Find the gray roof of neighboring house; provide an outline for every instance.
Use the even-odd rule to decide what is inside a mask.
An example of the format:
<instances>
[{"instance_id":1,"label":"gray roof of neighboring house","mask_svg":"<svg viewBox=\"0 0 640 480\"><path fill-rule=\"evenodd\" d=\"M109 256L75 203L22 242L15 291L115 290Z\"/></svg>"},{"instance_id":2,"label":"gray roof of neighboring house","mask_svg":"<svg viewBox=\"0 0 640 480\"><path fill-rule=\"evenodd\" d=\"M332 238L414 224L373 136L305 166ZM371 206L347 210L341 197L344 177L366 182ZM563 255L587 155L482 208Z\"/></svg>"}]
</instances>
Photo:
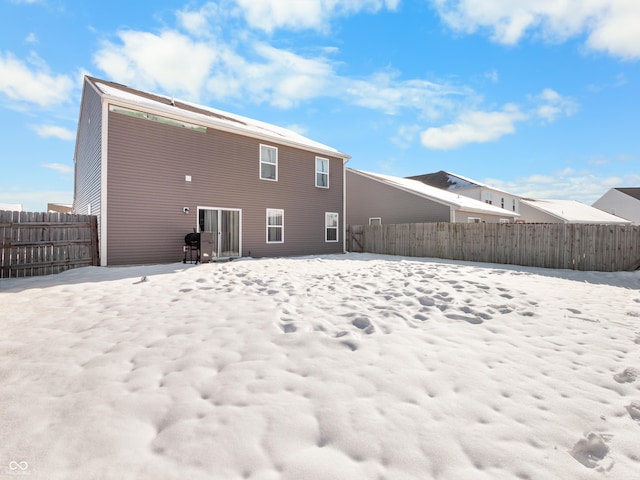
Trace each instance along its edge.
<instances>
[{"instance_id":1,"label":"gray roof of neighboring house","mask_svg":"<svg viewBox=\"0 0 640 480\"><path fill-rule=\"evenodd\" d=\"M450 190L480 186L484 185L456 174L454 174L442 170L437 172L425 174L406 177L410 179L419 181L427 185L446 190Z\"/></svg>"},{"instance_id":2,"label":"gray roof of neighboring house","mask_svg":"<svg viewBox=\"0 0 640 480\"><path fill-rule=\"evenodd\" d=\"M616 188L616 190L620 191L620 192L630 196L636 200L640 200L640 187L636 187L634 188Z\"/></svg>"}]
</instances>

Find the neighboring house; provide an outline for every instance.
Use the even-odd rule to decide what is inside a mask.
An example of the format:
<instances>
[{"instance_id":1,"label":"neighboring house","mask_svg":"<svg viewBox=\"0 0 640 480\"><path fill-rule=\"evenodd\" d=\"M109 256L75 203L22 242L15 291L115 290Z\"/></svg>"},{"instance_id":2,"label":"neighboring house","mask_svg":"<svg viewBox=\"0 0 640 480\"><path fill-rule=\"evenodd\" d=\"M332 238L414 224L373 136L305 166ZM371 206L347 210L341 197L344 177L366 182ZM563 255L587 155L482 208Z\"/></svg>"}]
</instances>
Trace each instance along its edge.
<instances>
[{"instance_id":1,"label":"neighboring house","mask_svg":"<svg viewBox=\"0 0 640 480\"><path fill-rule=\"evenodd\" d=\"M49 212L66 213L72 213L73 211L73 206L71 205L52 203L48 203L47 207L47 211Z\"/></svg>"},{"instance_id":2,"label":"neighboring house","mask_svg":"<svg viewBox=\"0 0 640 480\"><path fill-rule=\"evenodd\" d=\"M507 210L511 212L520 213L519 202L520 197L518 196L490 186L462 176L441 170L437 172L407 177L437 188L450 191Z\"/></svg>"},{"instance_id":3,"label":"neighboring house","mask_svg":"<svg viewBox=\"0 0 640 480\"><path fill-rule=\"evenodd\" d=\"M346 173L347 203L347 223L352 225L375 224L423 223L432 222L485 222L489 223L514 222L518 214L451 192L430 186L416 180L371 173L347 168Z\"/></svg>"},{"instance_id":4,"label":"neighboring house","mask_svg":"<svg viewBox=\"0 0 640 480\"><path fill-rule=\"evenodd\" d=\"M24 209L23 208L22 204L2 203L0 203L0 210L3 211L16 211L20 212Z\"/></svg>"},{"instance_id":5,"label":"neighboring house","mask_svg":"<svg viewBox=\"0 0 640 480\"><path fill-rule=\"evenodd\" d=\"M635 225L640 225L640 187L635 188L612 188L596 201L592 206L611 214L631 221Z\"/></svg>"},{"instance_id":6,"label":"neighboring house","mask_svg":"<svg viewBox=\"0 0 640 480\"><path fill-rule=\"evenodd\" d=\"M615 216L602 211L598 209L573 200L545 200L521 199L520 203L521 207L521 215L529 223L565 223L598 224L625 225L631 224L630 221Z\"/></svg>"},{"instance_id":7,"label":"neighboring house","mask_svg":"<svg viewBox=\"0 0 640 480\"><path fill-rule=\"evenodd\" d=\"M413 176L408 178L418 180L426 184L452 192L520 214L518 222L529 223L582 223L605 224L629 224L622 219L607 214L603 215L598 209L572 200L540 200L526 199L465 177L445 171L439 171L434 173Z\"/></svg>"},{"instance_id":8,"label":"neighboring house","mask_svg":"<svg viewBox=\"0 0 640 480\"><path fill-rule=\"evenodd\" d=\"M116 265L173 262L182 261L187 235L195 231L212 233L211 255L215 257L270 256L340 253L344 252L344 166L349 156L335 149L304 137L290 130L218 110L136 90L119 84L85 76L75 151L75 176L74 213L98 216L100 265Z\"/></svg>"}]
</instances>

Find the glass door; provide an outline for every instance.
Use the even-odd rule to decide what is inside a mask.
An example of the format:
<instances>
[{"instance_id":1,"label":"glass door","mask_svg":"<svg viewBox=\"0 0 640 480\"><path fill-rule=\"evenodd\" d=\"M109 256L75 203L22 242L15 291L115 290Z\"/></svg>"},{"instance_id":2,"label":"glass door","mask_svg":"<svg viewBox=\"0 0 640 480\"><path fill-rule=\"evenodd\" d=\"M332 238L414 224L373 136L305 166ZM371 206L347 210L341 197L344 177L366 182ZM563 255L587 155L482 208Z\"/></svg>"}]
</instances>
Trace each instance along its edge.
<instances>
[{"instance_id":1,"label":"glass door","mask_svg":"<svg viewBox=\"0 0 640 480\"><path fill-rule=\"evenodd\" d=\"M213 257L223 258L236 257L241 256L241 210L237 209L224 209L199 207L198 212L199 232L213 233L213 250L211 253Z\"/></svg>"}]
</instances>

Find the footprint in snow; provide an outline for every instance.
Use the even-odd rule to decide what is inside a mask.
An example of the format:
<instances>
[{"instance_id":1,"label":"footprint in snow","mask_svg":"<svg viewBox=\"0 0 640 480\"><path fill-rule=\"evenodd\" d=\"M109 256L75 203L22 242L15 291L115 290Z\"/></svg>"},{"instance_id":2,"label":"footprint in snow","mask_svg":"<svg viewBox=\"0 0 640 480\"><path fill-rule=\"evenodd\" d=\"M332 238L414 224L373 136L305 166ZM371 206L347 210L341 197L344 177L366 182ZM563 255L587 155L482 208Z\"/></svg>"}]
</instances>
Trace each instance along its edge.
<instances>
[{"instance_id":1,"label":"footprint in snow","mask_svg":"<svg viewBox=\"0 0 640 480\"><path fill-rule=\"evenodd\" d=\"M587 436L576 443L570 453L575 459L588 468L595 468L599 466L601 461L606 457L609 452L609 448L605 442L605 438L597 433L591 432ZM612 462L606 470L612 468L613 464Z\"/></svg>"},{"instance_id":2,"label":"footprint in snow","mask_svg":"<svg viewBox=\"0 0 640 480\"><path fill-rule=\"evenodd\" d=\"M445 316L450 319L457 320L463 320L471 324L479 324L484 323L482 319L476 316L471 316L455 314L446 314Z\"/></svg>"},{"instance_id":3,"label":"footprint in snow","mask_svg":"<svg viewBox=\"0 0 640 480\"><path fill-rule=\"evenodd\" d=\"M638 372L633 368L627 368L622 372L614 375L614 380L619 383L631 383L636 380L638 376Z\"/></svg>"},{"instance_id":4,"label":"footprint in snow","mask_svg":"<svg viewBox=\"0 0 640 480\"><path fill-rule=\"evenodd\" d=\"M631 404L625 407L625 408L633 420L639 421L640 423L640 402L632 402Z\"/></svg>"},{"instance_id":5,"label":"footprint in snow","mask_svg":"<svg viewBox=\"0 0 640 480\"><path fill-rule=\"evenodd\" d=\"M369 319L365 317L358 317L352 321L352 325L361 330L365 333L370 334L375 332L375 327L371 323Z\"/></svg>"}]
</instances>

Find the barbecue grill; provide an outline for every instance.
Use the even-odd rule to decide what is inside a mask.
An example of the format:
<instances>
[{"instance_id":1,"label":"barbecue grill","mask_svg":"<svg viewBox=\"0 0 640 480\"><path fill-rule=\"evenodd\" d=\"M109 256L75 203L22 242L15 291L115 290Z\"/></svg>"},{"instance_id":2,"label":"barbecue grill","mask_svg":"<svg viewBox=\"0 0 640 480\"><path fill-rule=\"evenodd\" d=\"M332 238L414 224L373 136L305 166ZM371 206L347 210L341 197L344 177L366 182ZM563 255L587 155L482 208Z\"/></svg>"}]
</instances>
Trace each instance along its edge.
<instances>
[{"instance_id":1,"label":"barbecue grill","mask_svg":"<svg viewBox=\"0 0 640 480\"><path fill-rule=\"evenodd\" d=\"M201 247L200 238L200 233L193 232L186 235L184 239L185 245L183 246L183 250L184 254L183 263L195 263L197 264L200 260L200 251Z\"/></svg>"}]
</instances>

